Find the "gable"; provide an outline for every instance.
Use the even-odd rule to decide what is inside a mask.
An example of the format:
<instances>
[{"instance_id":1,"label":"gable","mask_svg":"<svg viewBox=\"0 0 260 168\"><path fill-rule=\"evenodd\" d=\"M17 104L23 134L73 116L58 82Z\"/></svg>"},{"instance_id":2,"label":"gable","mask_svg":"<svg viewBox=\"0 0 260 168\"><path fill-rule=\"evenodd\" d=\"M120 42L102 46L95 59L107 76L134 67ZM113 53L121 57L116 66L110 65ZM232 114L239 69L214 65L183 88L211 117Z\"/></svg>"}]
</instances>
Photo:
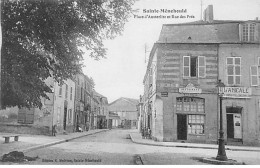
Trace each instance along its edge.
<instances>
[{"instance_id":1,"label":"gable","mask_svg":"<svg viewBox=\"0 0 260 168\"><path fill-rule=\"evenodd\" d=\"M109 105L108 107L109 111L113 111L117 112L122 111L137 111L137 107L136 107L138 103L138 100L137 102L130 100L132 99L128 100L127 98L121 98L119 99L118 99L110 104Z\"/></svg>"}]
</instances>

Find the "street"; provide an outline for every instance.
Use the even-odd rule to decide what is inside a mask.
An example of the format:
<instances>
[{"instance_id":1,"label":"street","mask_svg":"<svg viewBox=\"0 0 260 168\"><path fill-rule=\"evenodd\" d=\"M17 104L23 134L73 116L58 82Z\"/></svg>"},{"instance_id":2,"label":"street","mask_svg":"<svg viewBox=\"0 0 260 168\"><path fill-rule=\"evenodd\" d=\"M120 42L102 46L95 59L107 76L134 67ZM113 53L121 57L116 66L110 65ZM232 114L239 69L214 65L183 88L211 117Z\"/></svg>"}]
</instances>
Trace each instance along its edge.
<instances>
[{"instance_id":1,"label":"street","mask_svg":"<svg viewBox=\"0 0 260 168\"><path fill-rule=\"evenodd\" d=\"M49 164L57 164L55 165L69 164L112 165L132 165L136 164L134 159L137 155L141 157L144 164L153 165L199 165L206 164L198 161L199 158L208 157L215 157L218 150L210 149L177 148L171 147L153 146L136 144L132 142L128 135L132 130L114 129L108 131L88 136L64 143L45 148L40 149L26 153L25 155L33 157L37 156L40 158L35 161L21 163L24 164L38 164L42 165ZM236 159L237 161L244 162L247 164L260 164L259 157L260 159L260 152L255 152L227 151L227 155L229 159Z\"/></svg>"}]
</instances>

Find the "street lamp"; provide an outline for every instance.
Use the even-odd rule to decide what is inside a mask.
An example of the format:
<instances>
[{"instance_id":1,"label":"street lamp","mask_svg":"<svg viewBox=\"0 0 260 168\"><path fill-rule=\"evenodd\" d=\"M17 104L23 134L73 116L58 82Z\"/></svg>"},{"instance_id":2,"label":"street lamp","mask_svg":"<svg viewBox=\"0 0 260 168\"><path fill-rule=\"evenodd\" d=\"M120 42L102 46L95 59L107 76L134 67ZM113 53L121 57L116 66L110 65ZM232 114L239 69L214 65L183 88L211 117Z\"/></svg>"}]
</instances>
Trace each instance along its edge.
<instances>
[{"instance_id":1,"label":"street lamp","mask_svg":"<svg viewBox=\"0 0 260 168\"><path fill-rule=\"evenodd\" d=\"M225 87L224 83L221 82L221 80L219 80L217 85L218 91L218 96L220 100L220 127L219 131L218 148L218 153L216 159L217 160L223 161L227 161L228 159L226 155L225 148L224 135L223 126L223 122L222 105L223 93L220 92L220 88L223 87Z\"/></svg>"}]
</instances>

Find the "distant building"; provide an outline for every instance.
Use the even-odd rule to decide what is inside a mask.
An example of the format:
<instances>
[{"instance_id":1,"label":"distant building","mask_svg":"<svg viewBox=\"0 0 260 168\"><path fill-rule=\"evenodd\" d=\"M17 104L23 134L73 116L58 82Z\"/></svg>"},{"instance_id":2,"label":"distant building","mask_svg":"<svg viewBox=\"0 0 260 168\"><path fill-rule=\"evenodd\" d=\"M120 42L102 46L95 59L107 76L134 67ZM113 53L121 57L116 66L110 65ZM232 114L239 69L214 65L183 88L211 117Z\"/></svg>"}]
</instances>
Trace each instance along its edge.
<instances>
[{"instance_id":1,"label":"distant building","mask_svg":"<svg viewBox=\"0 0 260 168\"><path fill-rule=\"evenodd\" d=\"M108 120L109 116L108 107L108 101L106 97L102 95L95 91L94 92L94 97L97 101L97 113L96 117L97 117L96 123L97 129L103 129L108 127Z\"/></svg>"},{"instance_id":2,"label":"distant building","mask_svg":"<svg viewBox=\"0 0 260 168\"><path fill-rule=\"evenodd\" d=\"M0 110L0 132L10 132L34 134L51 135L54 128L59 133L67 133L79 131L79 126L83 131L87 131L91 129L102 128L107 128L109 115L108 110L108 101L106 97L94 91L93 85L93 81L84 74L81 73L74 76L74 78L65 80L62 85L58 83L52 78L45 79L46 84L52 89L52 93L47 93L49 99L42 98L41 101L43 105L41 109L37 108L29 108L31 109L13 107Z\"/></svg>"},{"instance_id":3,"label":"distant building","mask_svg":"<svg viewBox=\"0 0 260 168\"><path fill-rule=\"evenodd\" d=\"M75 80L76 91L75 98L75 115L74 128L76 132L77 130L77 126L81 127L84 131L88 131L89 129L93 129L94 122L93 117L93 111L91 110L91 106L93 106L92 99L94 90L90 79L89 78L89 77L82 73L76 75Z\"/></svg>"},{"instance_id":4,"label":"distant building","mask_svg":"<svg viewBox=\"0 0 260 168\"><path fill-rule=\"evenodd\" d=\"M119 127L128 128L137 128L138 120L138 114L137 107L138 103L139 103L137 99L135 99L125 98L121 97L108 105L109 112L110 114L114 113L118 115L119 118L120 116L120 120L115 120L115 121L118 126Z\"/></svg>"},{"instance_id":5,"label":"distant building","mask_svg":"<svg viewBox=\"0 0 260 168\"><path fill-rule=\"evenodd\" d=\"M144 95L143 99L144 119L144 126L152 129L152 139L162 141L178 141L208 143L216 143L218 138L219 126L219 106L218 90L216 86L219 79L227 86L221 89L221 93L224 97L222 109L224 122L225 141L229 144L260 145L260 112L260 53L260 21L256 20L243 21L213 20L213 6L211 5L205 10L204 20L189 23L175 24L163 24L159 39L154 45L151 51L146 73L144 79Z\"/></svg>"}]
</instances>

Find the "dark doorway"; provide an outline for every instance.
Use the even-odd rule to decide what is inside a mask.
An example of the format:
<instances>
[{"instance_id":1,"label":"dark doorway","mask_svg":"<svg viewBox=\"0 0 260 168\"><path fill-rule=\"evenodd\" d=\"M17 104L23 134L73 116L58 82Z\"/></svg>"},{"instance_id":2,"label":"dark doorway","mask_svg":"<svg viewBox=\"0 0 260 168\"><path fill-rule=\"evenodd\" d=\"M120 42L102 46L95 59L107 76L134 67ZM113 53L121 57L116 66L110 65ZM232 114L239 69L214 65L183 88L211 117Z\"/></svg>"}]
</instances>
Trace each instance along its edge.
<instances>
[{"instance_id":1,"label":"dark doorway","mask_svg":"<svg viewBox=\"0 0 260 168\"><path fill-rule=\"evenodd\" d=\"M227 114L227 138L234 138L234 125L233 122L234 124L233 119L233 114Z\"/></svg>"},{"instance_id":2,"label":"dark doorway","mask_svg":"<svg viewBox=\"0 0 260 168\"><path fill-rule=\"evenodd\" d=\"M66 126L67 112L67 107L65 107L64 110L64 116L63 125L63 129L66 130Z\"/></svg>"},{"instance_id":3,"label":"dark doorway","mask_svg":"<svg viewBox=\"0 0 260 168\"><path fill-rule=\"evenodd\" d=\"M187 140L187 116L185 115L178 114L177 117L177 139L180 140Z\"/></svg>"}]
</instances>

